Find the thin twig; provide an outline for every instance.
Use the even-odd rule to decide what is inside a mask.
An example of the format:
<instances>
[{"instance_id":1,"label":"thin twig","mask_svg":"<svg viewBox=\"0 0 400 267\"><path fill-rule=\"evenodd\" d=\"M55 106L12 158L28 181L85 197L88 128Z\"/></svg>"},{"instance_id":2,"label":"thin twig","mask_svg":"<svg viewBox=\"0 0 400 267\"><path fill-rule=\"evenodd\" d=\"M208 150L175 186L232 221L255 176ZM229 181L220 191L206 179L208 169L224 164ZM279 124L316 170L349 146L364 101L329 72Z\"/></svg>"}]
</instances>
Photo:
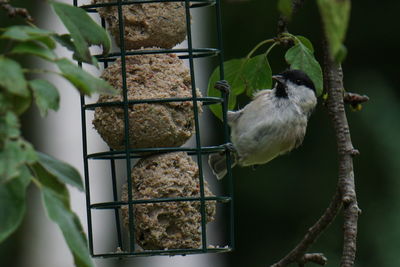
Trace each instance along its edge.
<instances>
[{"instance_id":1,"label":"thin twig","mask_svg":"<svg viewBox=\"0 0 400 267\"><path fill-rule=\"evenodd\" d=\"M363 103L369 101L369 97L365 95L361 95L356 93L346 92L345 92L343 97L344 101L344 103L349 104L354 108Z\"/></svg>"},{"instance_id":2,"label":"thin twig","mask_svg":"<svg viewBox=\"0 0 400 267\"><path fill-rule=\"evenodd\" d=\"M0 7L6 11L8 15L8 16L12 17L19 16L23 18L27 21L29 22L33 22L33 19L29 13L27 9L15 7L10 4L8 0L0 0Z\"/></svg>"},{"instance_id":3,"label":"thin twig","mask_svg":"<svg viewBox=\"0 0 400 267\"><path fill-rule=\"evenodd\" d=\"M332 199L328 207L324 213L314 225L310 228L308 230L306 234L296 247L291 251L283 258L278 262L270 266L272 267L282 267L294 262L301 262L301 259L305 256L308 249L316 240L320 235L330 224L334 219L338 213L342 205L342 199L340 191L336 190L335 194Z\"/></svg>"},{"instance_id":4,"label":"thin twig","mask_svg":"<svg viewBox=\"0 0 400 267\"><path fill-rule=\"evenodd\" d=\"M327 258L321 253L308 253L303 255L298 262L299 265L301 266L305 266L306 263L311 262L322 266L327 264Z\"/></svg>"},{"instance_id":5,"label":"thin twig","mask_svg":"<svg viewBox=\"0 0 400 267\"><path fill-rule=\"evenodd\" d=\"M353 156L359 153L353 147L349 127L344 107L343 93L344 89L343 82L343 74L340 64L337 64L330 56L327 42L325 40L324 51L324 84L327 94L328 92L327 108L332 121L335 132L337 142L338 158L338 182L344 208L344 224L343 229L344 233L343 250L341 262L341 267L350 267L354 266L356 250L357 222L360 211L358 207L355 188L353 165Z\"/></svg>"},{"instance_id":6,"label":"thin twig","mask_svg":"<svg viewBox=\"0 0 400 267\"><path fill-rule=\"evenodd\" d=\"M288 24L288 19L282 14L281 14L278 19L277 28L277 36L279 36L283 33L288 32L287 28Z\"/></svg>"}]
</instances>

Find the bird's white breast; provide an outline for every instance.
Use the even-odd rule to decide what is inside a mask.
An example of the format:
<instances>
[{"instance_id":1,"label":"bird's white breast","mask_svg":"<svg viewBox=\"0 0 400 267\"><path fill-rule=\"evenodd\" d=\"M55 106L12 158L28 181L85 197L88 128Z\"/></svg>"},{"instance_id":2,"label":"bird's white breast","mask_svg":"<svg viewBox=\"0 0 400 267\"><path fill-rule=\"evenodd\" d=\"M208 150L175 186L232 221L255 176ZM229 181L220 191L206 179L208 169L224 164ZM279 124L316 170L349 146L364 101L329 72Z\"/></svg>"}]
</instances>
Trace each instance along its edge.
<instances>
[{"instance_id":1,"label":"bird's white breast","mask_svg":"<svg viewBox=\"0 0 400 267\"><path fill-rule=\"evenodd\" d=\"M240 116L231 124L232 136L231 134L232 141L239 155L239 164L243 166L258 164L264 164L279 155L288 152L299 144L304 137L307 123L307 116L298 105L287 98L281 98L277 99L274 95L272 90L265 90L255 96L257 97L240 111Z\"/></svg>"}]
</instances>

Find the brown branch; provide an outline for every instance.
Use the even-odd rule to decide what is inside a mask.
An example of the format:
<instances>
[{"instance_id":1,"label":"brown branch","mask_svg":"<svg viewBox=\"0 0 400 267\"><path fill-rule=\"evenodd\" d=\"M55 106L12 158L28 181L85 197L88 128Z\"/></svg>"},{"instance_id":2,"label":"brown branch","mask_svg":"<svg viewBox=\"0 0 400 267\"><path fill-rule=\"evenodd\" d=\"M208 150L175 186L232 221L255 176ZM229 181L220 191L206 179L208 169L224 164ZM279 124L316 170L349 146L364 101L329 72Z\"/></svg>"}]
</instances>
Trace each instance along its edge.
<instances>
[{"instance_id":1,"label":"brown branch","mask_svg":"<svg viewBox=\"0 0 400 267\"><path fill-rule=\"evenodd\" d=\"M322 266L327 264L327 258L321 253L306 253L308 254L304 254L303 257L300 258L298 262L299 267L304 267L306 263L311 262Z\"/></svg>"},{"instance_id":2,"label":"brown branch","mask_svg":"<svg viewBox=\"0 0 400 267\"><path fill-rule=\"evenodd\" d=\"M320 264L326 264L326 258L321 254L307 254L306 251L329 225L333 220L343 205L344 208L344 233L343 252L341 260L341 267L353 267L355 259L356 249L357 225L358 217L360 210L358 207L355 188L353 165L353 156L359 154L358 150L354 149L351 140L349 127L344 107L344 102L349 103L354 106L358 105L369 100L369 97L350 93L344 93L343 76L341 66L333 60L329 53L328 43L325 41L323 46L324 52L324 84L325 90L328 94L328 99L326 105L334 127L337 142L338 160L338 186L335 194L328 208L318 221L310 228L304 237L296 247L280 261L270 266L273 267L282 267L294 262L298 263L300 267L311 261ZM278 36L287 30L288 19L281 15L278 21ZM305 0L293 0L293 13L297 11L303 4Z\"/></svg>"},{"instance_id":3,"label":"brown branch","mask_svg":"<svg viewBox=\"0 0 400 267\"><path fill-rule=\"evenodd\" d=\"M346 92L345 91L343 98L345 104L349 104L354 108L356 108L361 104L365 102L369 101L369 97L365 95L360 95L356 93Z\"/></svg>"},{"instance_id":4,"label":"brown branch","mask_svg":"<svg viewBox=\"0 0 400 267\"><path fill-rule=\"evenodd\" d=\"M0 0L0 7L6 11L9 17L12 17L19 16L23 18L27 21L29 22L33 22L33 19L29 13L27 9L23 8L13 7L15 6L10 5L8 0Z\"/></svg>"},{"instance_id":5,"label":"brown branch","mask_svg":"<svg viewBox=\"0 0 400 267\"><path fill-rule=\"evenodd\" d=\"M328 94L327 105L328 112L332 120L337 142L338 160L338 183L342 198L344 209L344 224L343 228L344 234L343 252L341 262L341 267L351 267L354 265L356 250L357 225L359 210L356 197L353 166L353 156L359 153L354 149L351 140L349 127L344 107L343 91L344 91L342 70L340 64L335 63L329 53L329 48L325 40L324 49L324 83L325 89Z\"/></svg>"},{"instance_id":6,"label":"brown branch","mask_svg":"<svg viewBox=\"0 0 400 267\"><path fill-rule=\"evenodd\" d=\"M279 36L283 33L287 32L288 20L285 16L281 14L278 19L277 28L277 36Z\"/></svg>"},{"instance_id":7,"label":"brown branch","mask_svg":"<svg viewBox=\"0 0 400 267\"><path fill-rule=\"evenodd\" d=\"M337 190L329 205L322 216L319 219L311 228L309 228L306 234L296 247L291 251L283 258L278 262L270 266L273 267L282 267L294 262L301 262L301 259L304 258L308 249L316 240L320 235L330 224L334 219L338 213L342 205L341 196L341 191Z\"/></svg>"},{"instance_id":8,"label":"brown branch","mask_svg":"<svg viewBox=\"0 0 400 267\"><path fill-rule=\"evenodd\" d=\"M324 82L325 88L329 95L327 102L327 107L335 128L339 158L338 188L329 206L317 222L311 227L303 238L296 247L277 263L270 266L273 267L283 267L295 262L299 263L300 267L313 260L304 260L316 254L306 254L307 250L330 224L333 221L343 204L344 208L344 238L343 253L341 267L352 267L354 263L356 247L357 222L359 210L357 203L355 189L353 168L352 157L359 152L353 148L350 137L350 133L344 108L343 91L343 74L340 66L335 64L333 60L327 61L327 57L325 53L324 76ZM325 44L326 53L329 51Z\"/></svg>"}]
</instances>

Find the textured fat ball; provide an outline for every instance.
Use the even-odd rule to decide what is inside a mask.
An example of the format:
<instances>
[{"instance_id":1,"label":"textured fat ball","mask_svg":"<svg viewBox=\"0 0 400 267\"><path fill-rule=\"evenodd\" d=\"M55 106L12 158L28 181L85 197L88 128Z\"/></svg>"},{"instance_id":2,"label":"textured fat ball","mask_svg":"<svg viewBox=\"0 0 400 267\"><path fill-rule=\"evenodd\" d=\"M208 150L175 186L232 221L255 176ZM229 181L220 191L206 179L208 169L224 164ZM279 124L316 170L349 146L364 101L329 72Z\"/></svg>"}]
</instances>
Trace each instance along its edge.
<instances>
[{"instance_id":1,"label":"textured fat ball","mask_svg":"<svg viewBox=\"0 0 400 267\"><path fill-rule=\"evenodd\" d=\"M194 114L192 101L179 102L147 103L130 105L128 110L129 120L129 138L130 148L167 147L181 146L194 134ZM175 54L149 54L147 55L138 55L126 57L126 76L128 100L178 98L192 98L191 80L189 70ZM93 125L106 143L112 148L117 150L125 148L125 141L124 112L123 106L105 106L95 108ZM104 70L102 77L121 92L116 96L100 95L97 103L123 101L122 90L121 60L117 59L114 63ZM201 97L201 93L197 89L197 97ZM198 106L201 113L201 105L199 101Z\"/></svg>"},{"instance_id":2,"label":"textured fat ball","mask_svg":"<svg viewBox=\"0 0 400 267\"><path fill-rule=\"evenodd\" d=\"M154 47L171 48L177 44L181 43L186 37L186 19L184 3L172 2L164 3L148 3L125 5L121 6L124 20L124 36L126 49L138 49L142 47ZM107 21L109 30L114 37L118 45L120 46L118 10L117 6L98 7L97 10L101 17ZM97 4L115 2L115 0L92 0L92 3Z\"/></svg>"},{"instance_id":3,"label":"textured fat ball","mask_svg":"<svg viewBox=\"0 0 400 267\"><path fill-rule=\"evenodd\" d=\"M142 204L138 204L134 205L135 238L137 243L144 249L178 249L197 248L201 246L201 224L200 201L181 201L179 202L169 202ZM186 152L175 152L152 156L140 160L132 170L132 194L134 199L174 198L185 197L200 197L200 191L198 166ZM213 221L216 211L216 201L207 201L205 206L207 223ZM122 206L122 214L124 224L127 228L129 224L128 211L128 205ZM128 201L128 194L127 185L125 184L122 190L122 201ZM206 181L204 187L205 196L214 196L208 186Z\"/></svg>"}]
</instances>

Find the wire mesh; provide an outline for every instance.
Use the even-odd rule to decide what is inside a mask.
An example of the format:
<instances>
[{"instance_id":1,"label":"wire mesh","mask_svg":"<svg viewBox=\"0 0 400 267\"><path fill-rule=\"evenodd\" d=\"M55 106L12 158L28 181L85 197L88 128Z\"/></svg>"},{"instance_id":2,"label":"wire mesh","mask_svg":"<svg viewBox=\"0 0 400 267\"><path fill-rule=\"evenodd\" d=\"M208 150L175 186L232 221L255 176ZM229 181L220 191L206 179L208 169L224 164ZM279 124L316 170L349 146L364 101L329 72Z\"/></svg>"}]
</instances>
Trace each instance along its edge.
<instances>
[{"instance_id":1,"label":"wire mesh","mask_svg":"<svg viewBox=\"0 0 400 267\"><path fill-rule=\"evenodd\" d=\"M111 257L165 255L180 255L215 252L228 252L234 248L233 213L233 181L231 173L231 161L230 154L225 145L229 142L229 129L227 123L227 107L228 95L223 91L221 97L199 97L196 92L196 83L194 67L195 60L199 58L218 57L221 81L224 78L220 0L161 0L155 1L143 0L129 1L117 0L103 3L79 5L78 0L73 0L73 4L82 8L90 13L96 13L99 8L110 6L117 6L119 29L119 52L113 52L106 56L96 55L98 61L103 63L105 69L112 62L119 58L121 62L122 88L123 101L92 103L86 103L85 97L81 94L82 133L83 143L84 171L85 180L89 247L91 255L95 257ZM200 204L201 226L201 246L197 248L162 249L142 250L135 248L135 204L162 203L169 202L196 202ZM144 199L137 199L133 197L132 166L131 160L144 158L148 154L172 152L183 151L197 158L200 194L196 197L175 197ZM165 147L131 148L129 134L129 108L134 105L179 102L186 102L190 100L193 104L195 134L194 135L195 143L194 147ZM185 11L187 42L187 48L169 49L129 50L125 48L125 37L123 7L129 5L152 3L161 3L163 2L180 2L184 5ZM178 54L179 58L188 60L191 80L191 97L183 97L152 99L140 99L134 100L128 99L128 91L126 67L126 57L148 54L168 54L170 53ZM92 112L98 107L122 107L124 114L124 129L125 138L124 149L118 150L111 149L107 151L88 153L87 112ZM217 152L225 152L228 169L227 177L228 183L227 194L222 196L205 196L204 166L201 156ZM191 9L204 7L214 8L216 22L217 48L194 48L192 34ZM224 144L213 146L201 146L201 129L199 119L198 102L203 105L218 104L222 106L223 116ZM228 213L227 220L228 231L227 245L223 247L209 246L207 233L206 204L211 201L227 206ZM115 236L118 249L114 252L95 251L94 247L95 241L93 230L93 210L112 210L115 228L111 229ZM93 203L91 199L91 179L89 175L89 163L97 160L109 161L111 173L111 181L112 201ZM116 160L125 160L128 201L122 201L118 194L118 182ZM125 242L124 230L122 226L121 213L122 207L128 207L128 222L129 228L128 241ZM106 29L106 23L102 18L102 26Z\"/></svg>"}]
</instances>

